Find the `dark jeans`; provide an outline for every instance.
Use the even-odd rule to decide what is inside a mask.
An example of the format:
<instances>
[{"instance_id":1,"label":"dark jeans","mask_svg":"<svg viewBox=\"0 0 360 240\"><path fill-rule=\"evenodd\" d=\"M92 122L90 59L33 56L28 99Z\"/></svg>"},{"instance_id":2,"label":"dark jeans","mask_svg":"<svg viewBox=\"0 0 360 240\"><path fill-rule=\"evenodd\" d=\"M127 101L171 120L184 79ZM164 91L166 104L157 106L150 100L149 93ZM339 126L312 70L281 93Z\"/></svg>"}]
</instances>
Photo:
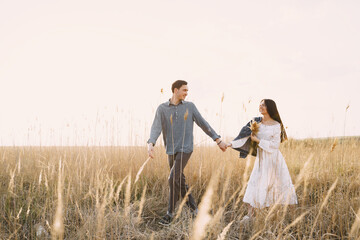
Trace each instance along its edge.
<instances>
[{"instance_id":1,"label":"dark jeans","mask_svg":"<svg viewBox=\"0 0 360 240\"><path fill-rule=\"evenodd\" d=\"M187 153L182 153L180 152L173 155L168 155L168 159L170 168L170 174L168 179L170 191L169 192L169 200L168 213L173 214L175 207L176 203L179 199L181 192L181 197L184 198L188 190L188 187L185 182L185 177L183 173L185 167L192 153L193 152ZM190 192L188 198L187 205L193 210L197 209L197 206L193 197Z\"/></svg>"}]
</instances>

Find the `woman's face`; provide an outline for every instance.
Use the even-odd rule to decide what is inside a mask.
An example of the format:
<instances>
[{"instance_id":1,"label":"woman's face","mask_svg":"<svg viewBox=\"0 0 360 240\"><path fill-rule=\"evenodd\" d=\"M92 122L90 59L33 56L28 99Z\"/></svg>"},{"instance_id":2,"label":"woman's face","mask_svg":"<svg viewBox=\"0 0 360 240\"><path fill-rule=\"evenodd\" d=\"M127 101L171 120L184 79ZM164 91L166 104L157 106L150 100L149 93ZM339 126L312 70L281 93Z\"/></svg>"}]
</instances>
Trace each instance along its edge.
<instances>
[{"instance_id":1,"label":"woman's face","mask_svg":"<svg viewBox=\"0 0 360 240\"><path fill-rule=\"evenodd\" d=\"M259 107L259 112L264 115L265 114L267 113L267 109L264 101L261 101Z\"/></svg>"}]
</instances>

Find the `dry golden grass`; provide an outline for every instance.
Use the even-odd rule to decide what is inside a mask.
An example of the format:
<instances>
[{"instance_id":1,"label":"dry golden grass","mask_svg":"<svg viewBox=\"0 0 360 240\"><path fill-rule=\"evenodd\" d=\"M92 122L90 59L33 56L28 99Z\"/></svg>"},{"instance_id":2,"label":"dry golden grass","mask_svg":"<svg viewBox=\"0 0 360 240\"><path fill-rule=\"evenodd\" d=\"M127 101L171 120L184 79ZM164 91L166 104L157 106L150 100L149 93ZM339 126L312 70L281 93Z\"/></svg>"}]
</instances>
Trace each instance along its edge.
<instances>
[{"instance_id":1,"label":"dry golden grass","mask_svg":"<svg viewBox=\"0 0 360 240\"><path fill-rule=\"evenodd\" d=\"M257 134L259 130L260 126L260 123L255 122L257 121L252 120L250 126L250 128L253 134Z\"/></svg>"},{"instance_id":2,"label":"dry golden grass","mask_svg":"<svg viewBox=\"0 0 360 240\"><path fill-rule=\"evenodd\" d=\"M250 224L243 227L239 222L246 213L246 208L241 200L246 182L255 159L250 158L248 168L245 159L238 159L238 153L232 150L223 153L216 146L206 147L196 147L185 171L192 193L199 204L200 209L197 219L193 220L189 211L183 202L178 217L170 227L163 227L157 224L158 219L166 213L168 197L168 179L169 168L163 147L155 148L156 157L149 161L145 147L0 147L0 176L1 182L0 219L0 239L7 239L148 239L338 239L358 239L360 235L360 160L360 138L337 139L334 145L334 139L316 140L289 140L281 145L281 150L285 158L297 192L299 205L286 207L280 206L257 212L255 220Z\"/></svg>"}]
</instances>

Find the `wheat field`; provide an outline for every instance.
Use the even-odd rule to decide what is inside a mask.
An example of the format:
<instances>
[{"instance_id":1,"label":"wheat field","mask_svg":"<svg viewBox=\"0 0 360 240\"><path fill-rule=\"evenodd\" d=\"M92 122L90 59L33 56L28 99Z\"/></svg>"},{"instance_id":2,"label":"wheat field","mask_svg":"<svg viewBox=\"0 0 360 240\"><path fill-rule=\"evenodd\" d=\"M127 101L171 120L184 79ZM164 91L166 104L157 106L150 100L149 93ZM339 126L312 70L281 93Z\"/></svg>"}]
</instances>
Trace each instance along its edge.
<instances>
[{"instance_id":1,"label":"wheat field","mask_svg":"<svg viewBox=\"0 0 360 240\"><path fill-rule=\"evenodd\" d=\"M299 204L294 206L275 206L257 212L254 220L245 226L239 222L246 213L246 207L241 201L255 158L239 159L236 151L229 149L223 154L215 145L197 146L185 169L185 174L192 193L199 204L199 213L196 219L192 219L188 208L180 200L177 210L177 217L169 227L160 226L156 222L166 213L168 197L168 179L169 169L164 148L160 146L155 149L156 155L155 159L148 159L146 147L0 147L0 176L1 180L0 221L0 239L360 239L360 138L327 139L289 140L282 144L280 149L286 160L297 193Z\"/></svg>"}]
</instances>

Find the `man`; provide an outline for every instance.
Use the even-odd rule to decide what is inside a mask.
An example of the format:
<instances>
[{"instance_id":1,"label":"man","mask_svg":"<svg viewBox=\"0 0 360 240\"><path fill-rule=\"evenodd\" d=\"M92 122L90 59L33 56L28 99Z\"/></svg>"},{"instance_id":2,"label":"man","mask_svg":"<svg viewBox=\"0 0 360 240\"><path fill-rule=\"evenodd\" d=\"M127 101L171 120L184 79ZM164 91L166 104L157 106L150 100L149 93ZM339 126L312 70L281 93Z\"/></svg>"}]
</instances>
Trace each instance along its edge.
<instances>
[{"instance_id":1,"label":"man","mask_svg":"<svg viewBox=\"0 0 360 240\"><path fill-rule=\"evenodd\" d=\"M154 146L158 137L162 131L170 168L169 183L170 192L169 197L169 202L167 214L160 220L159 224L168 225L172 222L175 205L179 198L179 194L184 198L189 188L185 182L185 178L183 171L193 151L193 128L194 122L209 136L214 140L222 151L226 150L226 143L221 140L219 135L214 131L205 119L201 116L194 103L185 101L188 91L187 81L177 80L172 85L172 90L173 94L170 100L158 106L156 113L151 129L150 138L148 141L148 154L152 159L154 156ZM187 204L190 208L194 216L197 214L197 206L193 196L189 193Z\"/></svg>"}]
</instances>

